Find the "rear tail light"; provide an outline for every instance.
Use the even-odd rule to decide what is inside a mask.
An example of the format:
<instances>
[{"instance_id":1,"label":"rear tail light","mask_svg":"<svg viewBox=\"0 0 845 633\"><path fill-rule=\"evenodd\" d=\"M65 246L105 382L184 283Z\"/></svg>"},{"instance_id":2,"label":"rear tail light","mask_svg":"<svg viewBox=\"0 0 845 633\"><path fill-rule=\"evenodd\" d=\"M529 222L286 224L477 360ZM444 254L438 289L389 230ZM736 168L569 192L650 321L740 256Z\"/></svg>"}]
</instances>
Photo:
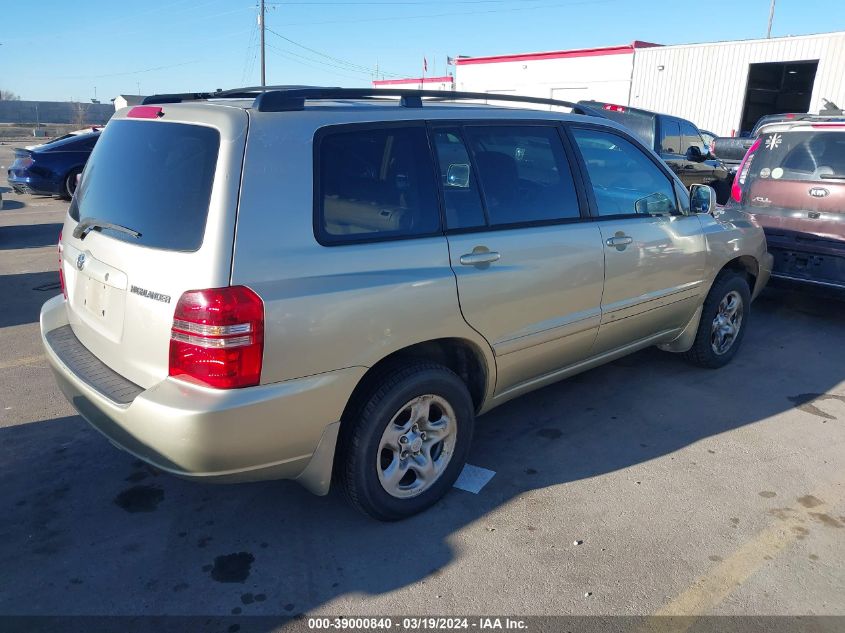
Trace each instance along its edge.
<instances>
[{"instance_id":1,"label":"rear tail light","mask_svg":"<svg viewBox=\"0 0 845 633\"><path fill-rule=\"evenodd\" d=\"M731 197L735 202L740 203L742 199L743 188L750 170L754 155L759 148L762 142L762 138L758 138L752 145L747 152L738 169L731 189Z\"/></svg>"},{"instance_id":2,"label":"rear tail light","mask_svg":"<svg viewBox=\"0 0 845 633\"><path fill-rule=\"evenodd\" d=\"M618 112L623 113L627 110L624 106L611 104L607 104L603 106L603 110Z\"/></svg>"},{"instance_id":3,"label":"rear tail light","mask_svg":"<svg viewBox=\"0 0 845 633\"><path fill-rule=\"evenodd\" d=\"M183 293L176 306L171 334L169 361L169 375L221 389L236 388L258 385L260 381L263 355L264 311L263 301L251 290L242 285L222 288L190 291Z\"/></svg>"},{"instance_id":4,"label":"rear tail light","mask_svg":"<svg viewBox=\"0 0 845 633\"><path fill-rule=\"evenodd\" d=\"M29 156L21 157L16 160L13 166L16 169L27 169L33 165L35 161Z\"/></svg>"},{"instance_id":5,"label":"rear tail light","mask_svg":"<svg viewBox=\"0 0 845 633\"><path fill-rule=\"evenodd\" d=\"M57 247L58 253L58 269L60 284L63 296L66 300L68 298L65 281L63 273L63 257L62 230L60 230Z\"/></svg>"},{"instance_id":6,"label":"rear tail light","mask_svg":"<svg viewBox=\"0 0 845 633\"><path fill-rule=\"evenodd\" d=\"M845 123L815 123L810 126L815 129L839 128L845 128Z\"/></svg>"}]
</instances>

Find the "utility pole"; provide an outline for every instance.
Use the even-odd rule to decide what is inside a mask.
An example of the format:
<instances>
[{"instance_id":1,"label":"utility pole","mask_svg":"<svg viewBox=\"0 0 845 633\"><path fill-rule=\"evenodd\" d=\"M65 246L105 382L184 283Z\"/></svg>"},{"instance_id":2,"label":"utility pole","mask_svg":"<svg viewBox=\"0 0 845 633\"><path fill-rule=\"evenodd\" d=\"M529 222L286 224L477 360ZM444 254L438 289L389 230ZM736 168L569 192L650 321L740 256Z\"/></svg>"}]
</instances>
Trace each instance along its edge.
<instances>
[{"instance_id":1,"label":"utility pole","mask_svg":"<svg viewBox=\"0 0 845 633\"><path fill-rule=\"evenodd\" d=\"M771 0L769 16L768 23L767 35L767 39L771 38L771 34L774 16L775 10L776 0Z\"/></svg>"},{"instance_id":2,"label":"utility pole","mask_svg":"<svg viewBox=\"0 0 845 633\"><path fill-rule=\"evenodd\" d=\"M260 0L260 11L259 15L260 29L260 46L261 50L260 54L261 58L261 85L262 87L266 86L265 65L265 0Z\"/></svg>"}]
</instances>

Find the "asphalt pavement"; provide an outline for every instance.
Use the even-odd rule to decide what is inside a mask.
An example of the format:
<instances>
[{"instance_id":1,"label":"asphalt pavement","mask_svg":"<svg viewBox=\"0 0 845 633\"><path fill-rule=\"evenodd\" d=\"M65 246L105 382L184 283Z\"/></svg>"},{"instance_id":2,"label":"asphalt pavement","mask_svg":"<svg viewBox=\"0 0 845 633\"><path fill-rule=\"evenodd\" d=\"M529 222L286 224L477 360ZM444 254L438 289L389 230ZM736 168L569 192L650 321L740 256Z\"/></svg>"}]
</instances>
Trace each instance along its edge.
<instances>
[{"instance_id":1,"label":"asphalt pavement","mask_svg":"<svg viewBox=\"0 0 845 633\"><path fill-rule=\"evenodd\" d=\"M786 291L767 291L754 305L743 348L731 366L716 371L693 368L676 356L651 349L517 399L480 418L469 463L496 473L477 494L455 489L429 512L401 523L381 524L364 518L348 507L337 492L317 498L290 481L220 486L187 482L157 472L115 448L81 419L59 393L39 345L38 316L41 303L58 293L56 241L68 204L48 198L12 194L4 189L0 231L0 615L104 615L487 614L845 614L845 302ZM0 150L3 175L11 159L8 144Z\"/></svg>"}]
</instances>

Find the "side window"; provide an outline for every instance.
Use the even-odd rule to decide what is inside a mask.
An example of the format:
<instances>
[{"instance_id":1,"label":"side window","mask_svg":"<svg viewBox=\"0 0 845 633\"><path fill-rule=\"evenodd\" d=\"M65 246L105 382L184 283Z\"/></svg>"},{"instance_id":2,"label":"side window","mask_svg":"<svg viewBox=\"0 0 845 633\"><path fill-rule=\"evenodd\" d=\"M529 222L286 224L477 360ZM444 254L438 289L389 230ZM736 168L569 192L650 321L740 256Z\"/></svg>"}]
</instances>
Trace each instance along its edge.
<instances>
[{"instance_id":1,"label":"side window","mask_svg":"<svg viewBox=\"0 0 845 633\"><path fill-rule=\"evenodd\" d=\"M319 145L319 190L317 194L318 231L321 241L334 243L377 239L431 235L440 229L439 206L437 200L434 176L425 129L421 127L395 128L379 128L332 132L322 138Z\"/></svg>"},{"instance_id":2,"label":"side window","mask_svg":"<svg viewBox=\"0 0 845 633\"><path fill-rule=\"evenodd\" d=\"M572 131L584 160L600 216L639 214L655 215L678 214L678 208L672 182L644 152L626 139L618 135L593 129L573 128Z\"/></svg>"},{"instance_id":3,"label":"side window","mask_svg":"<svg viewBox=\"0 0 845 633\"><path fill-rule=\"evenodd\" d=\"M451 229L482 227L486 225L486 220L475 175L472 168L470 159L459 128L435 128L433 132L433 141L438 160L440 181L443 194L447 227Z\"/></svg>"},{"instance_id":4,"label":"side window","mask_svg":"<svg viewBox=\"0 0 845 633\"><path fill-rule=\"evenodd\" d=\"M693 147L697 148L702 155L708 154L709 149L705 144L696 128L690 123L685 121L680 124L682 140L681 149L682 154L689 154L690 148Z\"/></svg>"},{"instance_id":5,"label":"side window","mask_svg":"<svg viewBox=\"0 0 845 633\"><path fill-rule=\"evenodd\" d=\"M681 147L681 138L679 125L677 121L669 119L665 119L660 122L661 137L661 141L660 145L662 153L673 154L682 154Z\"/></svg>"},{"instance_id":6,"label":"side window","mask_svg":"<svg viewBox=\"0 0 845 633\"><path fill-rule=\"evenodd\" d=\"M557 128L541 126L469 126L465 129L491 226L530 222L547 221L581 217L575 186L566 155Z\"/></svg>"}]
</instances>

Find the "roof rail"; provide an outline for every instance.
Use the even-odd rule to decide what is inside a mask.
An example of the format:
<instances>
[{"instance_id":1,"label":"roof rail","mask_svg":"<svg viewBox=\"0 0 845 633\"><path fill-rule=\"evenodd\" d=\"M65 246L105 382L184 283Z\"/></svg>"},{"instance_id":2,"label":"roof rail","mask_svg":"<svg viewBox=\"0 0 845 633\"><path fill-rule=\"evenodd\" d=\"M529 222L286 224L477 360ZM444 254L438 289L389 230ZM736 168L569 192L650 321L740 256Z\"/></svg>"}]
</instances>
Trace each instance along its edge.
<instances>
[{"instance_id":1,"label":"roof rail","mask_svg":"<svg viewBox=\"0 0 845 633\"><path fill-rule=\"evenodd\" d=\"M319 87L303 85L277 85L273 86L254 86L225 90L218 90L211 92L168 93L145 96L140 105L176 103L187 101L203 100L221 98L254 98L261 92L273 90L287 90L298 89L319 88Z\"/></svg>"},{"instance_id":2,"label":"roof rail","mask_svg":"<svg viewBox=\"0 0 845 633\"><path fill-rule=\"evenodd\" d=\"M506 94L496 94L455 91L398 89L354 88L297 86L255 86L208 93L189 93L156 95L144 98L143 105L151 104L174 103L182 101L225 98L254 98L253 107L260 112L275 112L304 110L306 100L344 100L377 99L388 97L399 97L399 107L418 108L423 107L423 98L436 101L457 101L462 100L527 103L571 108L574 113L606 118L602 111L584 105L562 100Z\"/></svg>"},{"instance_id":3,"label":"roof rail","mask_svg":"<svg viewBox=\"0 0 845 633\"><path fill-rule=\"evenodd\" d=\"M252 107L263 112L304 110L306 100L380 99L386 97L400 97L400 107L419 108L423 106L423 98L439 101L456 101L463 100L529 103L571 108L575 113L603 117L600 111L568 101L526 96L452 91L400 89L352 88L308 88L304 89L292 89L270 90L258 94Z\"/></svg>"}]
</instances>

